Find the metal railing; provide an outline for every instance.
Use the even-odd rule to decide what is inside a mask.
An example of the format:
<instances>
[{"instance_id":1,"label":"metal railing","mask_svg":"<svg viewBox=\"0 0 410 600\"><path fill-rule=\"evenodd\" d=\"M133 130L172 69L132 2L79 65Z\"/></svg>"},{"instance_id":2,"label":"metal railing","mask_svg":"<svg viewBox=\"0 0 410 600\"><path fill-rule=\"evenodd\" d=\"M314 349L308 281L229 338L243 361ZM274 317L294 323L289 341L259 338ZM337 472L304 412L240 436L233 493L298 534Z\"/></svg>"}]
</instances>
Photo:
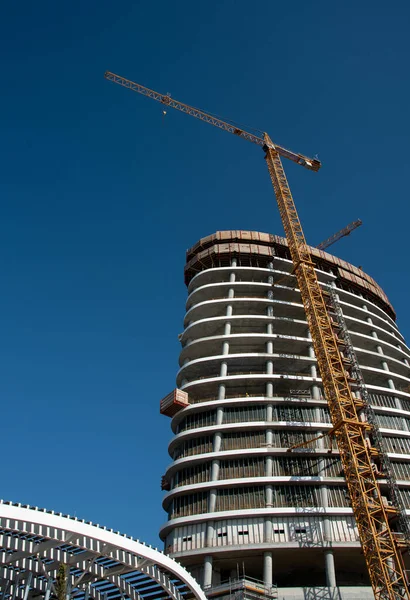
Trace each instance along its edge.
<instances>
[{"instance_id":1,"label":"metal railing","mask_svg":"<svg viewBox=\"0 0 410 600\"><path fill-rule=\"evenodd\" d=\"M218 585L204 587L204 591L208 598L224 596L228 594L230 596L237 592L242 592L241 596L245 598L255 596L264 596L270 598L277 598L277 585L265 585L265 583L261 581L245 575L244 577L232 578Z\"/></svg>"}]
</instances>

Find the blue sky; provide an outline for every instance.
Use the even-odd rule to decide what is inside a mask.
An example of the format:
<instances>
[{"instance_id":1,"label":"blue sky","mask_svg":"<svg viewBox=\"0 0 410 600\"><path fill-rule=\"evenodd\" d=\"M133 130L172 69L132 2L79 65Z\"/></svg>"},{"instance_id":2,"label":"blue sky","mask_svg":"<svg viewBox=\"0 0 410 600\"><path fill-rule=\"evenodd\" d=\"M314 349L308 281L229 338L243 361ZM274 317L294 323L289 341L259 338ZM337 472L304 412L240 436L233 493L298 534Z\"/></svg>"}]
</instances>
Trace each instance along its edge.
<instances>
[{"instance_id":1,"label":"blue sky","mask_svg":"<svg viewBox=\"0 0 410 600\"><path fill-rule=\"evenodd\" d=\"M221 0L207 3L88 0L52 1L2 3L0 10L1 89L0 100L0 280L0 388L3 430L2 497L66 512L118 529L157 545L159 525L166 519L161 507L160 477L168 463L167 444L171 436L168 420L158 414L159 399L174 387L186 291L183 282L184 250L204 236L221 229L251 229L281 234L282 230L261 149L171 110L164 118L161 106L104 80L107 69L206 110L267 131L276 142L307 155L318 154L324 166L317 175L291 164L285 165L309 243L316 244L359 216L365 225L332 249L341 257L365 268L383 287L397 310L401 331L409 338L408 218L409 56L408 33L410 10L407 2L253 2Z\"/></svg>"}]
</instances>

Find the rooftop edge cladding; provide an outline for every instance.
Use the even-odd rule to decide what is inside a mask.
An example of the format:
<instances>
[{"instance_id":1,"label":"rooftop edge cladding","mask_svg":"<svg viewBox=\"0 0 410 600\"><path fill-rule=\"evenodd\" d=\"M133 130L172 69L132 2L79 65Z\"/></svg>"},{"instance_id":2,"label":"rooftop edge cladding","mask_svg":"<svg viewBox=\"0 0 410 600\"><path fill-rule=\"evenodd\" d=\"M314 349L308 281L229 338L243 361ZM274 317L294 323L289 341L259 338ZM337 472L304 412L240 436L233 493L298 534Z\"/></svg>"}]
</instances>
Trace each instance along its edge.
<instances>
[{"instance_id":1,"label":"rooftop edge cladding","mask_svg":"<svg viewBox=\"0 0 410 600\"><path fill-rule=\"evenodd\" d=\"M261 259L259 266L266 268L268 261L272 256L272 248L274 248L277 255L290 259L287 240L283 237L270 234L251 231L233 230L229 231L219 231L201 239L186 252L186 265L184 270L186 286L198 272L217 266L229 266L231 257L239 256L244 259L253 257ZM322 265L332 270L338 281L345 283L366 292L374 299L381 301L383 310L395 320L396 314L385 293L375 280L360 269L328 253L313 247L309 246L310 251L316 265L320 269Z\"/></svg>"}]
</instances>

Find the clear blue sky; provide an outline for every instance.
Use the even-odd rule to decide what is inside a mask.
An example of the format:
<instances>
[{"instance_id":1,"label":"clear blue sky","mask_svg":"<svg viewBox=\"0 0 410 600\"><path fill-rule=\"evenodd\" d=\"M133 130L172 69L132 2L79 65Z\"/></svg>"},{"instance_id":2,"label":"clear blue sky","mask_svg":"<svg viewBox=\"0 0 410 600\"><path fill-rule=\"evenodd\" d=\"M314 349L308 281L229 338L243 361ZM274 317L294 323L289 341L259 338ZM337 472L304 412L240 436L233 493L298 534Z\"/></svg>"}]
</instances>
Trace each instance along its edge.
<instances>
[{"instance_id":1,"label":"clear blue sky","mask_svg":"<svg viewBox=\"0 0 410 600\"><path fill-rule=\"evenodd\" d=\"M410 6L408 2L282 2L212 1L207 3L92 0L3 2L0 11L1 86L0 105L0 283L0 395L2 403L2 497L66 512L113 527L157 545L157 530L166 517L161 508L160 478L169 460L166 446L171 436L168 420L157 412L159 399L174 387L186 291L183 284L184 251L198 239L219 229L250 229L282 233L261 149L171 110L163 119L161 106L104 80L105 69L113 71L189 103L269 132L273 140L297 151L320 156L324 167L317 175L288 163L286 167L309 243L315 244L360 216L364 226L333 248L335 253L363 268L383 286L398 312L400 328L408 338L410 332L408 263L409 211L409 41Z\"/></svg>"}]
</instances>

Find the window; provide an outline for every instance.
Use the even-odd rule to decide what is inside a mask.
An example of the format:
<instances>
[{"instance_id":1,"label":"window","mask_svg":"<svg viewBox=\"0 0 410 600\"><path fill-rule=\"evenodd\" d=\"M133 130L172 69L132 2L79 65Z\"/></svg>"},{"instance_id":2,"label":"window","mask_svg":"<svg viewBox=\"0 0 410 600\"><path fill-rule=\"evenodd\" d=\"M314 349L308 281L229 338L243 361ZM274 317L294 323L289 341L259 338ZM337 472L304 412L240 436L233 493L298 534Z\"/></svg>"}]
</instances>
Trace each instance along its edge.
<instances>
[{"instance_id":1,"label":"window","mask_svg":"<svg viewBox=\"0 0 410 600\"><path fill-rule=\"evenodd\" d=\"M223 423L236 423L240 422L261 421L266 421L266 409L264 406L256 405L255 406L237 407L232 407L224 409L224 414Z\"/></svg>"},{"instance_id":2,"label":"window","mask_svg":"<svg viewBox=\"0 0 410 600\"><path fill-rule=\"evenodd\" d=\"M199 413L194 414L186 416L181 422L178 429L179 432L191 429L209 426L216 423L216 411L206 411Z\"/></svg>"}]
</instances>

